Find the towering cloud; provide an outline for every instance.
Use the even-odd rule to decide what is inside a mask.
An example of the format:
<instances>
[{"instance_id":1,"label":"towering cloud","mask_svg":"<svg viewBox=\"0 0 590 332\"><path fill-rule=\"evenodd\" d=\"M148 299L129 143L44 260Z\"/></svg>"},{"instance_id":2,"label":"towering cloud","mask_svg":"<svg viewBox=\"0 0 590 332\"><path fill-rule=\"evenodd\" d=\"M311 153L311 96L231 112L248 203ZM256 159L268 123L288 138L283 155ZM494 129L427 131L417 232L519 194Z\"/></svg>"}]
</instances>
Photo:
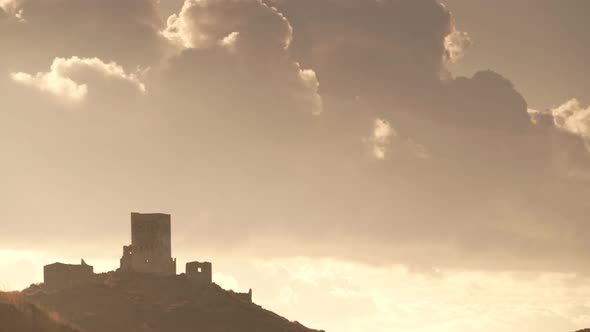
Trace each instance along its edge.
<instances>
[{"instance_id":1,"label":"towering cloud","mask_svg":"<svg viewBox=\"0 0 590 332\"><path fill-rule=\"evenodd\" d=\"M9 172L1 175L7 189L0 198L10 203L0 214L0 220L17 219L15 234L24 234L32 227L52 229L49 224L37 226L34 211L46 211L60 223L93 227L98 237L131 207L166 208L177 214L187 248L193 235L211 234L196 245L226 251L230 246L257 255L318 255L365 261L480 269L530 268L571 270L586 268L586 222L590 156L583 141L588 139L587 110L573 101L549 112L527 113L528 104L509 79L493 71L481 71L470 77L453 77L446 65L459 59L471 42L468 35L458 31L448 10L435 0L290 0L186 0L177 13L164 20L159 16L155 2L144 0L121 1L19 0L5 16L0 36L8 52L2 52L0 83L7 92L0 119L4 139L0 141ZM47 101L40 90L72 100L84 100L81 107L90 111L64 116L61 104ZM265 250L287 235L279 250ZM99 217L86 214L89 209L106 211ZM63 195L49 195L59 182ZM18 191L35 192L33 196L11 194ZM66 214L74 201L80 210Z\"/></svg>"},{"instance_id":2,"label":"towering cloud","mask_svg":"<svg viewBox=\"0 0 590 332\"><path fill-rule=\"evenodd\" d=\"M450 14L436 1L421 0L415 1L366 1L356 0L336 1L326 0L314 1L310 0L294 1L275 0L271 2L284 11L294 27L293 49L303 64L316 68L325 93L336 94L353 98L358 95L377 96L389 95L398 99L397 104L403 101L404 94L400 91L411 87L417 89L421 86L425 88L444 71L445 39L452 29Z\"/></svg>"},{"instance_id":3,"label":"towering cloud","mask_svg":"<svg viewBox=\"0 0 590 332\"><path fill-rule=\"evenodd\" d=\"M206 0L186 0L180 13L169 16L167 28L163 31L163 35L185 47L198 49L209 48L233 36L235 42L239 43L244 51L249 49L253 51L274 52L284 50L289 46L292 36L292 28L287 19L273 7L271 7L259 0L246 0L238 1L224 0L220 1Z\"/></svg>"},{"instance_id":4,"label":"towering cloud","mask_svg":"<svg viewBox=\"0 0 590 332\"><path fill-rule=\"evenodd\" d=\"M191 90L195 85L200 86L196 94L203 93L202 100L207 100L214 95L210 91L216 91L231 99L246 102L242 108L229 107L228 112L236 111L253 119L257 116L266 118L275 114L289 113L293 106L309 113L320 115L323 106L322 99L318 92L319 84L315 73L311 68L303 69L290 54L289 48L292 38L292 28L288 20L277 9L257 0L230 1L186 0L180 12L169 17L167 26L161 34L179 47L179 53L170 59L168 71L163 74L169 78L168 84L182 90L192 77L199 82L191 82ZM182 98L189 97L193 103L195 95L185 94ZM256 104L247 106L251 101ZM244 107L249 109L244 113Z\"/></svg>"}]
</instances>

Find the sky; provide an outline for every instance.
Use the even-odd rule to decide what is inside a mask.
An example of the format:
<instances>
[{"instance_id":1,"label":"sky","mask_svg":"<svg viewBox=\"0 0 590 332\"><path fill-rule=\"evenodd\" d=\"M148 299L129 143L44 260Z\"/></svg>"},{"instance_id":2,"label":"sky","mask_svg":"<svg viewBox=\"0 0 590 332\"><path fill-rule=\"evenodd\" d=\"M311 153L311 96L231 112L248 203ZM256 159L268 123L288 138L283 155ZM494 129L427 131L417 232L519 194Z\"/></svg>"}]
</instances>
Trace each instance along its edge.
<instances>
[{"instance_id":1,"label":"sky","mask_svg":"<svg viewBox=\"0 0 590 332\"><path fill-rule=\"evenodd\" d=\"M130 241L129 212L172 213L173 251L182 272L184 261L209 260L214 262L214 282L241 291L253 288L255 302L310 327L341 332L571 331L590 326L590 248L586 235L590 230L590 94L587 70L590 60L589 0L507 0L489 1L451 0L249 0L0 0L0 270L0 290L21 289L42 279L42 264L85 260L99 271L115 270L124 245Z\"/></svg>"}]
</instances>

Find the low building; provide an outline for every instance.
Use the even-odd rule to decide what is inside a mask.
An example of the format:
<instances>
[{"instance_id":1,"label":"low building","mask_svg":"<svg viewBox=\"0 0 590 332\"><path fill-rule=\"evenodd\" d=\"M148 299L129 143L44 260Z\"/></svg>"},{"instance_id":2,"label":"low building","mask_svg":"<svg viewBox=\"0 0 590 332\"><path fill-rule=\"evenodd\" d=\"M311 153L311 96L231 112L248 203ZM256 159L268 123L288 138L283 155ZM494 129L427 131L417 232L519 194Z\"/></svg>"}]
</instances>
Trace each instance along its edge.
<instances>
[{"instance_id":1,"label":"low building","mask_svg":"<svg viewBox=\"0 0 590 332\"><path fill-rule=\"evenodd\" d=\"M80 265L76 265L59 263L55 263L44 266L44 287L56 289L69 288L82 284L90 282L94 275L93 266L87 265L83 258Z\"/></svg>"}]
</instances>

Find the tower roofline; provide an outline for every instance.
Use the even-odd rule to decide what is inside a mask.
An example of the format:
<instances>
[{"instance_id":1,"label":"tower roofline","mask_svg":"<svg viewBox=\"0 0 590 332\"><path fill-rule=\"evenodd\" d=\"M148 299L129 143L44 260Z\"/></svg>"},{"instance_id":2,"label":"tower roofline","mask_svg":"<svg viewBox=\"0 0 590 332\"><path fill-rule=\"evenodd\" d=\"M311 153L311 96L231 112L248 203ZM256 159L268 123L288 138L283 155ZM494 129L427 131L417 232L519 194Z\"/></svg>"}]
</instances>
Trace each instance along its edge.
<instances>
[{"instance_id":1,"label":"tower roofline","mask_svg":"<svg viewBox=\"0 0 590 332\"><path fill-rule=\"evenodd\" d=\"M171 217L171 214L163 213L147 213L135 212L131 212L131 215L150 216L166 216Z\"/></svg>"}]
</instances>

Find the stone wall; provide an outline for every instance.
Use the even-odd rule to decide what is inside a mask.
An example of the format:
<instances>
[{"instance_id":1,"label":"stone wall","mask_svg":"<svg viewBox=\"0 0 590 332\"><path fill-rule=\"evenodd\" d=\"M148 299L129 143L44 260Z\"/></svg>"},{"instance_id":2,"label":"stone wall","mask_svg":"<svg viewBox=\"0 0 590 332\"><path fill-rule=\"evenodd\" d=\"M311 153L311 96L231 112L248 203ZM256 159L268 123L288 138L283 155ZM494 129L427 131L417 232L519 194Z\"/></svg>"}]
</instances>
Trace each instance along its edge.
<instances>
[{"instance_id":1,"label":"stone wall","mask_svg":"<svg viewBox=\"0 0 590 332\"><path fill-rule=\"evenodd\" d=\"M82 284L90 282L94 276L93 267L86 264L83 259L80 265L73 265L60 263L56 263L44 266L44 287L56 289L69 288Z\"/></svg>"}]
</instances>

